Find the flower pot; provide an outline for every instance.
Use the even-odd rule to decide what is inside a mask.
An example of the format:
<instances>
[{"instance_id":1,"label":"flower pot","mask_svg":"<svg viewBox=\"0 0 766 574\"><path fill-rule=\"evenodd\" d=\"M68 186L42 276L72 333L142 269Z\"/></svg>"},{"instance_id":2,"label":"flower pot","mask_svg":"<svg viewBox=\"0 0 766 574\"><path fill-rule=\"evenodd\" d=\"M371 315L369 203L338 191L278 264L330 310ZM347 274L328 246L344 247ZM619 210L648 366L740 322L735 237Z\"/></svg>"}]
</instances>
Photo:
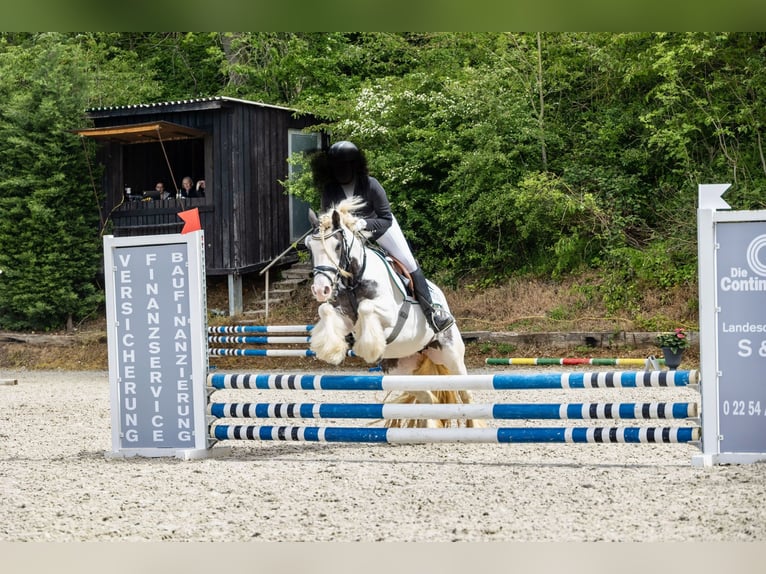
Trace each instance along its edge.
<instances>
[{"instance_id":1,"label":"flower pot","mask_svg":"<svg viewBox=\"0 0 766 574\"><path fill-rule=\"evenodd\" d=\"M682 349L675 351L668 347L662 347L662 351L665 359L665 364L669 370L676 370L680 366L684 350Z\"/></svg>"}]
</instances>

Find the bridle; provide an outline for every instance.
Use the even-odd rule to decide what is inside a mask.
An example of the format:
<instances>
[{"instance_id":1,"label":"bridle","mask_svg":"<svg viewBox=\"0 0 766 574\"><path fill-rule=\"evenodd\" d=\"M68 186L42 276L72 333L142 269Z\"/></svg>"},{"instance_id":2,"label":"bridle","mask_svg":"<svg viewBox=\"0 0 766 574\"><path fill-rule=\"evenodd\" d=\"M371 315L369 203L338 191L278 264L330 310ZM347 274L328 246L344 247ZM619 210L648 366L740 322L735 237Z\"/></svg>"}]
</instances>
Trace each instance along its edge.
<instances>
[{"instance_id":1,"label":"bridle","mask_svg":"<svg viewBox=\"0 0 766 574\"><path fill-rule=\"evenodd\" d=\"M311 240L320 240L324 251L333 262L333 266L325 265L317 265L312 268L312 277L319 275L324 276L330 283L332 287L332 294L329 300L335 300L341 291L347 291L352 299L352 305L355 311L357 306L355 291L359 285L366 269L367 255L364 243L362 243L362 262L360 267L355 271L351 269L352 265L351 253L357 240L362 241L363 236L350 232L350 242L342 226L323 234L318 230L311 236ZM339 235L340 252L336 263L334 260L334 253L327 247L326 240L334 235Z\"/></svg>"}]
</instances>

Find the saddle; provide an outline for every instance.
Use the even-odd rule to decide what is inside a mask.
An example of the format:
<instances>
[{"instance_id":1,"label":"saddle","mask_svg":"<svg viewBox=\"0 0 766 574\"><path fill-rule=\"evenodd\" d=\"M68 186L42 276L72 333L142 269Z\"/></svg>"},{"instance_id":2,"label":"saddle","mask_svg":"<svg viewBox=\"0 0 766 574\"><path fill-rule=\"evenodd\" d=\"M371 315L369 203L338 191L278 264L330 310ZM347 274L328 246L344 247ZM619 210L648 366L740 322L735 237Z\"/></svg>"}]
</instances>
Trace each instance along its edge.
<instances>
[{"instance_id":1,"label":"saddle","mask_svg":"<svg viewBox=\"0 0 766 574\"><path fill-rule=\"evenodd\" d=\"M401 262L382 248L376 244L368 244L367 247L377 254L389 267L391 271L398 278L402 285L404 290L404 294L406 298L416 299L413 287L413 282L410 274Z\"/></svg>"},{"instance_id":2,"label":"saddle","mask_svg":"<svg viewBox=\"0 0 766 574\"><path fill-rule=\"evenodd\" d=\"M388 254L386 254L385 259L390 265L392 269L400 279L405 287L407 296L415 299L415 295L413 287L413 282L410 274L399 260Z\"/></svg>"}]
</instances>

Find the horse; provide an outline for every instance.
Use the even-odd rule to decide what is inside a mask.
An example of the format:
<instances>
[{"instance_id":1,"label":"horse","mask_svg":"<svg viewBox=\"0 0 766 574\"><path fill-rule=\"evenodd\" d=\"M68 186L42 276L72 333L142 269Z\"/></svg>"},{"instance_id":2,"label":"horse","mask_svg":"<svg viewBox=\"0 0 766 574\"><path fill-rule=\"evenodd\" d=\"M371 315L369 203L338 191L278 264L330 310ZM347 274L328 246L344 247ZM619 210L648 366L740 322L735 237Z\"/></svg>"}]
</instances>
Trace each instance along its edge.
<instances>
[{"instance_id":1,"label":"horse","mask_svg":"<svg viewBox=\"0 0 766 574\"><path fill-rule=\"evenodd\" d=\"M380 363L386 374L467 374L464 358L465 345L456 323L441 333L434 333L416 300L408 294L404 280L394 269L385 253L369 244L369 232L357 230L354 212L364 200L352 198L343 201L317 217L311 212L312 234L306 237L305 244L311 253L313 266L311 291L319 306L319 319L312 330L310 347L318 359L337 366L344 361L350 348L354 354L370 364ZM400 395L394 402L458 403L470 401L470 393L466 391L427 391ZM434 303L449 310L448 303L441 289L429 281ZM467 421L465 426L475 426L474 421ZM448 426L448 421L440 421L441 426ZM401 422L388 426L404 426ZM421 421L411 426L423 426Z\"/></svg>"}]
</instances>

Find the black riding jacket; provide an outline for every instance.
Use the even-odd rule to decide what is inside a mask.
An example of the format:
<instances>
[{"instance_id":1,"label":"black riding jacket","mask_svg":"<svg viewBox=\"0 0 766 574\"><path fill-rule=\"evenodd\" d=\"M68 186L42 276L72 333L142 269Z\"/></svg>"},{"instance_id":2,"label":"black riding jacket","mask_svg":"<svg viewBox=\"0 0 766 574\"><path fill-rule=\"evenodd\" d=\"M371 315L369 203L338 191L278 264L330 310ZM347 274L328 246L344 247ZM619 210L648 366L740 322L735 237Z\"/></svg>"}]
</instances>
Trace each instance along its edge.
<instances>
[{"instance_id":1,"label":"black riding jacket","mask_svg":"<svg viewBox=\"0 0 766 574\"><path fill-rule=\"evenodd\" d=\"M367 191L361 190L359 184L355 184L354 196L362 197L366 203L353 214L367 222L366 230L372 232L372 239L377 239L389 229L393 221L393 216L387 195L381 184L374 178L368 176L369 185ZM347 198L341 184L333 182L327 184L322 194L321 203L321 211L326 211Z\"/></svg>"}]
</instances>

